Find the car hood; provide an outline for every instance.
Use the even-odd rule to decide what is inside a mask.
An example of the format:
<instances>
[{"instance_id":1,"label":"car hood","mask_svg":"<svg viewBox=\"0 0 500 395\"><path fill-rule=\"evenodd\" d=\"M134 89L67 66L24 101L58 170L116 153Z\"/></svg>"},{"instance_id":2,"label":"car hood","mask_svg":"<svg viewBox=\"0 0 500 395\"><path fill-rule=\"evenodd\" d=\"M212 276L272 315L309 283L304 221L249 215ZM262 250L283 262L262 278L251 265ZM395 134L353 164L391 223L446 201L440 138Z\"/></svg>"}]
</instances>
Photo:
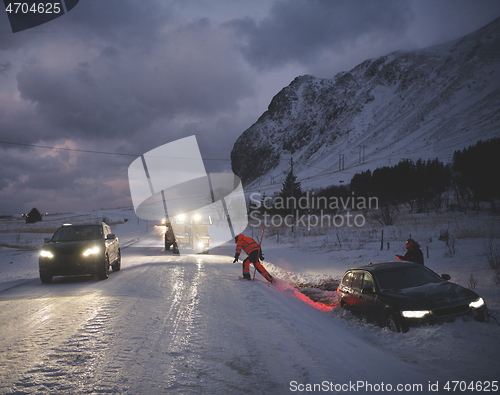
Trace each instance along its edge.
<instances>
[{"instance_id":1,"label":"car hood","mask_svg":"<svg viewBox=\"0 0 500 395\"><path fill-rule=\"evenodd\" d=\"M57 242L51 242L44 245L43 249L51 251L60 252L62 253L80 250L93 247L99 245L99 241L95 240L85 240L81 241L77 241Z\"/></svg>"},{"instance_id":2,"label":"car hood","mask_svg":"<svg viewBox=\"0 0 500 395\"><path fill-rule=\"evenodd\" d=\"M405 303L405 307L410 303L414 308L429 309L435 308L441 306L453 305L459 302L470 302L475 300L479 297L476 293L457 284L445 281L441 283L433 283L415 287L398 290L384 291L383 294L391 298Z\"/></svg>"}]
</instances>

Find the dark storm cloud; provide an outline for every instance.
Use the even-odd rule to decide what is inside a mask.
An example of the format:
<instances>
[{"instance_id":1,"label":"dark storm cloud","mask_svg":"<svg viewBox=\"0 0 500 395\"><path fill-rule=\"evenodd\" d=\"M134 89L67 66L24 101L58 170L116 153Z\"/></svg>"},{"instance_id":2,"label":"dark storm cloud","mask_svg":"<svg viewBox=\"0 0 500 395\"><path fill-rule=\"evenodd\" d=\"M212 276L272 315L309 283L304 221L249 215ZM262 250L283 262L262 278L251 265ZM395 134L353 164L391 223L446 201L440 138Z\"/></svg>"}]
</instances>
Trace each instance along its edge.
<instances>
[{"instance_id":1,"label":"dark storm cloud","mask_svg":"<svg viewBox=\"0 0 500 395\"><path fill-rule=\"evenodd\" d=\"M112 155L96 154L65 150L51 150L42 148L13 147L3 150L0 160L0 167L4 170L0 179L0 206L1 210L11 209L3 212L16 212L30 209L33 205L44 211L52 211L86 209L96 207L109 207L109 202L117 199L122 201L122 205L126 205L129 198L124 170L130 161L130 157L116 157ZM110 184L111 181L123 184L121 190L114 191ZM75 148L75 143L54 144L61 148Z\"/></svg>"},{"instance_id":2,"label":"dark storm cloud","mask_svg":"<svg viewBox=\"0 0 500 395\"><path fill-rule=\"evenodd\" d=\"M66 15L41 26L14 34L6 28L7 16L0 12L0 140L30 145L76 149L68 151L0 143L0 214L30 209L35 206L44 211L65 211L131 205L126 169L136 157L162 145L195 134L208 172L217 172L230 170L229 154L237 137L259 118L274 95L297 76L306 73L329 78L341 71L348 70L367 58L384 55L395 50L427 46L469 33L487 23L485 15L494 2L484 0L485 9L476 8L476 1L398 0L289 0L285 1L183 0L85 0ZM98 154L81 150L133 155Z\"/></svg>"},{"instance_id":3,"label":"dark storm cloud","mask_svg":"<svg viewBox=\"0 0 500 395\"><path fill-rule=\"evenodd\" d=\"M35 105L37 114L46 124L33 137L33 141L60 137L87 138L91 139L102 135L121 136L129 135L141 127L147 125L152 114L152 110L133 99L133 93L129 91L122 78L108 71L95 70L98 66L89 62L75 64L73 68L60 70L44 65L25 66L17 75L18 86L21 98Z\"/></svg>"},{"instance_id":4,"label":"dark storm cloud","mask_svg":"<svg viewBox=\"0 0 500 395\"><path fill-rule=\"evenodd\" d=\"M240 56L231 49L232 32L202 19L168 25L168 16L163 19L154 14L155 10L144 16L144 7L140 7L134 2L121 2L113 8L114 2L89 2L92 6L85 7L72 19L68 18L57 28L68 33L37 42L36 56L25 63L17 74L17 86L23 100L35 106L36 114L47 124L33 135L33 141L67 136L89 138L105 135L125 137L146 129L159 118L167 120L180 114L199 116L210 115L236 108L237 101L251 92L249 77L238 66ZM11 124L11 129L3 132L15 136L17 127Z\"/></svg>"},{"instance_id":5,"label":"dark storm cloud","mask_svg":"<svg viewBox=\"0 0 500 395\"><path fill-rule=\"evenodd\" d=\"M0 39L0 49L24 47L27 43L31 43L36 40L46 40L62 34L66 36L75 36L88 42L105 39L110 42L115 42L132 45L144 45L149 42L153 43L159 27L172 21L173 12L166 1L154 1L140 2L132 0L88 0L79 2L78 7L56 20L47 23L12 35L6 13L0 13L0 34L8 34L8 39Z\"/></svg>"},{"instance_id":6,"label":"dark storm cloud","mask_svg":"<svg viewBox=\"0 0 500 395\"><path fill-rule=\"evenodd\" d=\"M139 43L152 42L160 26L172 21L172 11L167 2L155 1L140 2L133 0L108 0L104 1L90 1L80 2L77 13L68 14L65 19L61 19L61 28L66 28L75 35L84 34L89 39L97 37L111 42L122 43Z\"/></svg>"},{"instance_id":7,"label":"dark storm cloud","mask_svg":"<svg viewBox=\"0 0 500 395\"><path fill-rule=\"evenodd\" d=\"M12 64L10 62L6 62L4 63L0 63L0 76L2 75L6 75L11 69L12 68Z\"/></svg>"},{"instance_id":8,"label":"dark storm cloud","mask_svg":"<svg viewBox=\"0 0 500 395\"><path fill-rule=\"evenodd\" d=\"M402 34L411 19L411 14L408 2L398 2L390 0L365 1L286 0L277 1L271 9L269 17L258 23L250 19L241 19L230 22L246 42L242 48L247 61L263 69L282 66L292 62L307 64L314 61L325 51L340 50L347 45L351 45L359 38L369 33L374 39L389 35Z\"/></svg>"}]
</instances>

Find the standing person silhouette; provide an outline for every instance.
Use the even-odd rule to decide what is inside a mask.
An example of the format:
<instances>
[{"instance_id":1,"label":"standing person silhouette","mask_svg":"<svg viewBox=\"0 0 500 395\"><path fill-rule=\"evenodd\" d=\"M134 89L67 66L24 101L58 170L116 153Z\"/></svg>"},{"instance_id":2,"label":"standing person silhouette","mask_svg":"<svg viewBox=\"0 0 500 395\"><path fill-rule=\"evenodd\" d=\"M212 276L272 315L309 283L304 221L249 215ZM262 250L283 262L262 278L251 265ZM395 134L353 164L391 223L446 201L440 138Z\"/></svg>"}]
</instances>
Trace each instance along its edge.
<instances>
[{"instance_id":1,"label":"standing person silhouette","mask_svg":"<svg viewBox=\"0 0 500 395\"><path fill-rule=\"evenodd\" d=\"M418 263L424 265L424 257L419 244L414 240L410 238L406 242L406 247L407 251L405 255L404 256L398 255L395 256L400 260L413 262Z\"/></svg>"}]
</instances>

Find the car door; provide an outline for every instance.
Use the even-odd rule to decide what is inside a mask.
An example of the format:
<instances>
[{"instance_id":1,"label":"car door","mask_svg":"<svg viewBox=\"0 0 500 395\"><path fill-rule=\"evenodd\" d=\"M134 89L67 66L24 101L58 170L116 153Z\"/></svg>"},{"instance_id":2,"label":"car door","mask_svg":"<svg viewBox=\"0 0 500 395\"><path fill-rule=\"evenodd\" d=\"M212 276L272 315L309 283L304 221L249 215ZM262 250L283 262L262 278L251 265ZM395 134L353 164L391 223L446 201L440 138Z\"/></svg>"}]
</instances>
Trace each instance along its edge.
<instances>
[{"instance_id":1,"label":"car door","mask_svg":"<svg viewBox=\"0 0 500 395\"><path fill-rule=\"evenodd\" d=\"M352 312L358 315L365 317L370 318L376 315L375 311L377 307L377 297L372 276L369 272L358 270L360 271L353 271L350 289L350 307Z\"/></svg>"},{"instance_id":2,"label":"car door","mask_svg":"<svg viewBox=\"0 0 500 395\"><path fill-rule=\"evenodd\" d=\"M359 271L352 271L347 274L345 279L344 294L343 298L348 307L351 312L357 315L363 315L363 307L362 305L363 301L361 297L362 277L363 273Z\"/></svg>"},{"instance_id":3,"label":"car door","mask_svg":"<svg viewBox=\"0 0 500 395\"><path fill-rule=\"evenodd\" d=\"M372 274L368 272L363 272L361 283L360 296L359 296L361 300L360 304L362 309L362 314L368 318L373 319L377 316L379 307L378 298L376 292L375 285Z\"/></svg>"},{"instance_id":4,"label":"car door","mask_svg":"<svg viewBox=\"0 0 500 395\"><path fill-rule=\"evenodd\" d=\"M104 231L105 240L106 248L109 257L110 263L112 263L116 260L117 254L117 243L118 245L116 238L112 239L108 239L107 236L112 233L111 228L107 225L103 225Z\"/></svg>"},{"instance_id":5,"label":"car door","mask_svg":"<svg viewBox=\"0 0 500 395\"><path fill-rule=\"evenodd\" d=\"M351 305L355 302L352 299L351 288L353 273L349 270L344 276L341 281L339 288L341 292L340 297L342 300L343 304L347 305L347 308L350 310Z\"/></svg>"}]
</instances>

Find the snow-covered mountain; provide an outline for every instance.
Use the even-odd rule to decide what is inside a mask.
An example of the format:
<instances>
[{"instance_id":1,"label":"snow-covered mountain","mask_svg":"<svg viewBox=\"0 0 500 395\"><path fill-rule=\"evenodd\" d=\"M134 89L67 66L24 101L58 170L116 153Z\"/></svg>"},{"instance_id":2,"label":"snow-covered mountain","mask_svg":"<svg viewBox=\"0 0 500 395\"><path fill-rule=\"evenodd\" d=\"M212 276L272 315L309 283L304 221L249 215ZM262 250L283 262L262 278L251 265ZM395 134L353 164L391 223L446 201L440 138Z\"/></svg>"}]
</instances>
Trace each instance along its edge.
<instances>
[{"instance_id":1,"label":"snow-covered mountain","mask_svg":"<svg viewBox=\"0 0 500 395\"><path fill-rule=\"evenodd\" d=\"M294 171L305 188L348 182L355 173L377 167L394 165L403 159L436 158L446 163L450 161L454 151L464 148L478 141L500 136L500 18L475 32L452 42L415 51L398 51L379 58L367 60L348 72L340 73L330 80L307 75L298 77L273 98L266 112L238 138L231 154L233 172L241 178L247 190L256 189L280 189L293 157Z\"/></svg>"}]
</instances>

